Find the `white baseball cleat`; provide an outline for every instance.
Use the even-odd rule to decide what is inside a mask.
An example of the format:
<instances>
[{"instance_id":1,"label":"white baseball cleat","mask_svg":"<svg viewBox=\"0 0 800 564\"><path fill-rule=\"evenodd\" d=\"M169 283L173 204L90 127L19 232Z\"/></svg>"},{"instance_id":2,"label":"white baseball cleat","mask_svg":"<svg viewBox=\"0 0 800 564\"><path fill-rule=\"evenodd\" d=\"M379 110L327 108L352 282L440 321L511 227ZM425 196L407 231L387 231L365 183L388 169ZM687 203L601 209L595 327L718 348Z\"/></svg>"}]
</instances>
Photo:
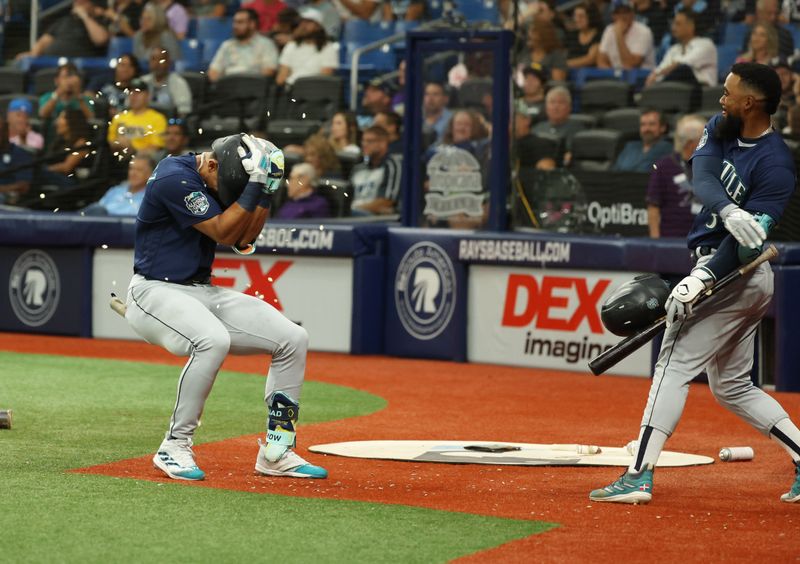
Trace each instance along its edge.
<instances>
[{"instance_id":1,"label":"white baseball cleat","mask_svg":"<svg viewBox=\"0 0 800 564\"><path fill-rule=\"evenodd\" d=\"M266 458L265 453L267 444L258 439L259 450L255 468L256 472L263 475L281 477L308 478L325 479L328 475L327 470L321 467L313 465L309 463L291 449L287 449L283 455L275 462L271 462Z\"/></svg>"},{"instance_id":2,"label":"white baseball cleat","mask_svg":"<svg viewBox=\"0 0 800 564\"><path fill-rule=\"evenodd\" d=\"M203 480L205 476L204 472L198 468L195 462L191 439L164 439L153 459L153 465L171 478L176 479L195 481Z\"/></svg>"}]
</instances>

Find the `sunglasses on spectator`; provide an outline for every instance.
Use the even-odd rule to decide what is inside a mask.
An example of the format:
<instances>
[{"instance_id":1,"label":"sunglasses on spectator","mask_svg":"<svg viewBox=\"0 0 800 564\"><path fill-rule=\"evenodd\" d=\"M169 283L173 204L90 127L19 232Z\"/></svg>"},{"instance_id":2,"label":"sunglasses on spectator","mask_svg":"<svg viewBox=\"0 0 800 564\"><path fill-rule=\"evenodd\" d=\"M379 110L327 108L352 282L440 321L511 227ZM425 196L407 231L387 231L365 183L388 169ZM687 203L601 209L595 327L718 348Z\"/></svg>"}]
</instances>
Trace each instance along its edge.
<instances>
[{"instance_id":1,"label":"sunglasses on spectator","mask_svg":"<svg viewBox=\"0 0 800 564\"><path fill-rule=\"evenodd\" d=\"M170 118L168 121L168 125L172 126L173 125L182 125L184 124L184 120L180 118Z\"/></svg>"}]
</instances>

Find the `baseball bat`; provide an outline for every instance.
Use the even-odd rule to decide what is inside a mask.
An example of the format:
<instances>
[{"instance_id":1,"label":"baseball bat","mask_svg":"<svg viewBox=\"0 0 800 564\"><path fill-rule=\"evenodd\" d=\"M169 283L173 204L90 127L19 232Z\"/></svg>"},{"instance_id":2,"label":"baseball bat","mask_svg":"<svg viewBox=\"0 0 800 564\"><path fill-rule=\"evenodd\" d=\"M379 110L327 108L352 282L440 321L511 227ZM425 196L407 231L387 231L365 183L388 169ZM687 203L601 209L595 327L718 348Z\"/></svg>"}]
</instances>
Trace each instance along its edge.
<instances>
[{"instance_id":1,"label":"baseball bat","mask_svg":"<svg viewBox=\"0 0 800 564\"><path fill-rule=\"evenodd\" d=\"M110 308L122 317L124 318L126 314L127 308L126 304L116 296L113 292L111 295L112 296L109 303Z\"/></svg>"},{"instance_id":2,"label":"baseball bat","mask_svg":"<svg viewBox=\"0 0 800 564\"><path fill-rule=\"evenodd\" d=\"M637 333L626 338L593 359L589 363L589 367L594 375L600 375L640 348L651 340L656 335L663 330L667 320L663 317L646 328ZM730 284L751 272L761 264L770 260L777 256L778 252L774 245L769 245L756 259L725 276L713 286L700 295L694 305L695 306L701 303Z\"/></svg>"}]
</instances>

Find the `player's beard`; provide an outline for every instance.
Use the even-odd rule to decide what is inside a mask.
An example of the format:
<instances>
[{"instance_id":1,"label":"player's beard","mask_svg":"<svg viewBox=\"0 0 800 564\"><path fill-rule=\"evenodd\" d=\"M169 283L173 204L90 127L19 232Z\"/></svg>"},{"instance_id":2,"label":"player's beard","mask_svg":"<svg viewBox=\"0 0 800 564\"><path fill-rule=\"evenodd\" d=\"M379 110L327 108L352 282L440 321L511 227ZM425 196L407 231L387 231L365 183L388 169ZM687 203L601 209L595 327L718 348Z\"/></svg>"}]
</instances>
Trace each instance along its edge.
<instances>
[{"instance_id":1,"label":"player's beard","mask_svg":"<svg viewBox=\"0 0 800 564\"><path fill-rule=\"evenodd\" d=\"M715 133L718 139L725 141L733 141L737 139L741 133L743 125L743 121L741 117L727 112L727 115L722 118L715 129Z\"/></svg>"}]
</instances>

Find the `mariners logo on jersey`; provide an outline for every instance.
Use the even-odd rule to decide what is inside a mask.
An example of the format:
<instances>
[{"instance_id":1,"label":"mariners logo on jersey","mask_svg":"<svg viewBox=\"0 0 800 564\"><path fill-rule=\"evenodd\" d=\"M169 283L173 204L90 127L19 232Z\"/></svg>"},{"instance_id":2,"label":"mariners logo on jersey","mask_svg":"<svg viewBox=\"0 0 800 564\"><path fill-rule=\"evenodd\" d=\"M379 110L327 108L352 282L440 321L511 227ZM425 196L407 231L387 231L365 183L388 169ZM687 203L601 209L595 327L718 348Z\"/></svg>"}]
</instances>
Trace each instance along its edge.
<instances>
[{"instance_id":1,"label":"mariners logo on jersey","mask_svg":"<svg viewBox=\"0 0 800 564\"><path fill-rule=\"evenodd\" d=\"M209 210L209 203L207 197L202 192L196 191L185 196L184 200L187 208L193 215L203 215Z\"/></svg>"}]
</instances>

